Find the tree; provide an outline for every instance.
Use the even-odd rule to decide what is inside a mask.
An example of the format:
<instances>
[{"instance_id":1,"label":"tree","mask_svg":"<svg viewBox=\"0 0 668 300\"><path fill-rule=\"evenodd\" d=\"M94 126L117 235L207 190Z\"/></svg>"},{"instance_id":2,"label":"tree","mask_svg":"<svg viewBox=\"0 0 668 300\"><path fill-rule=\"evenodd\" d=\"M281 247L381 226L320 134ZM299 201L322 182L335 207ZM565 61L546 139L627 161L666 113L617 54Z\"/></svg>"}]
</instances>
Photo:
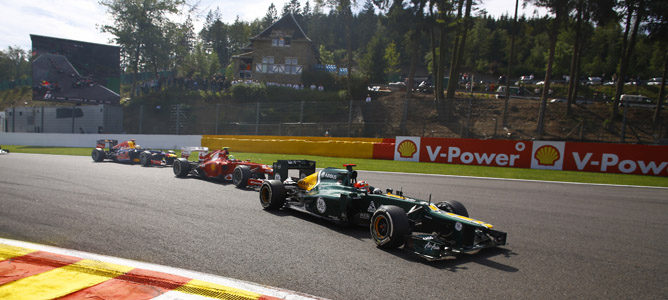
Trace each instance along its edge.
<instances>
[{"instance_id":1,"label":"tree","mask_svg":"<svg viewBox=\"0 0 668 300\"><path fill-rule=\"evenodd\" d=\"M16 47L9 46L5 51L0 50L0 81L9 81L29 78L30 74L30 64L27 53L23 49Z\"/></svg>"},{"instance_id":2,"label":"tree","mask_svg":"<svg viewBox=\"0 0 668 300\"><path fill-rule=\"evenodd\" d=\"M324 45L320 45L319 50L320 59L323 64L335 64L334 55L332 51L328 51L325 47Z\"/></svg>"},{"instance_id":3,"label":"tree","mask_svg":"<svg viewBox=\"0 0 668 300\"><path fill-rule=\"evenodd\" d=\"M390 42L385 49L384 54L385 68L384 73L390 78L396 75L400 72L400 57L397 48L396 44L394 42Z\"/></svg>"},{"instance_id":4,"label":"tree","mask_svg":"<svg viewBox=\"0 0 668 300\"><path fill-rule=\"evenodd\" d=\"M101 31L114 35L113 41L121 47L122 63L128 67L127 71L138 74L140 70L150 65L153 67L153 71L157 72L159 65L165 62L164 57L170 45L162 29L169 25L177 27L167 16L171 14L179 14L179 6L183 4L185 0L101 0L100 4L106 7L109 14L111 14L114 21L114 25L106 25L101 27ZM132 92L136 87L136 77L133 77Z\"/></svg>"},{"instance_id":5,"label":"tree","mask_svg":"<svg viewBox=\"0 0 668 300\"><path fill-rule=\"evenodd\" d=\"M360 65L363 71L371 83L382 83L385 78L386 62L384 58L384 53L385 49L384 46L385 42L383 38L383 33L379 34L376 34L367 45L365 53L360 61Z\"/></svg>"},{"instance_id":6,"label":"tree","mask_svg":"<svg viewBox=\"0 0 668 300\"><path fill-rule=\"evenodd\" d=\"M204 43L198 43L193 50L193 51L186 56L183 63L178 66L178 75L184 77L190 77L209 78L218 73L221 67L218 60L218 56L215 52L207 53Z\"/></svg>"},{"instance_id":7,"label":"tree","mask_svg":"<svg viewBox=\"0 0 668 300\"><path fill-rule=\"evenodd\" d=\"M283 8L282 15L284 16L288 14L292 14L296 16L301 15L301 13L300 4L298 0L289 0L291 1L285 3Z\"/></svg>"},{"instance_id":8,"label":"tree","mask_svg":"<svg viewBox=\"0 0 668 300\"><path fill-rule=\"evenodd\" d=\"M668 75L668 42L665 37L668 36L668 3L664 1L649 0L647 5L648 9L647 24L645 25L645 29L649 34L648 39L656 45L655 50L657 61L656 66L661 66L662 61L662 80L656 105L653 117L653 121L654 129L656 130L661 119L661 112L664 104L666 76ZM661 68L655 68L657 72Z\"/></svg>"},{"instance_id":9,"label":"tree","mask_svg":"<svg viewBox=\"0 0 668 300\"><path fill-rule=\"evenodd\" d=\"M550 30L550 43L548 57L545 74L544 84L541 96L539 110L539 115L536 130L538 137L542 137L544 129L544 121L547 104L547 98L549 93L556 46L558 33L562 23L562 19L568 10L568 0L533 0L535 5L548 8L552 14L554 14Z\"/></svg>"},{"instance_id":10,"label":"tree","mask_svg":"<svg viewBox=\"0 0 668 300\"><path fill-rule=\"evenodd\" d=\"M455 39L455 43L453 49L449 77L451 79L459 78L459 67L467 39L468 30L471 23L471 13L473 1L471 0L466 0L466 5L463 21L461 15L461 11L464 0L460 0L458 11L457 30L458 34ZM452 102L455 95L455 91L458 81L454 80L449 80L447 88L446 102L448 107L448 115L451 115L452 106Z\"/></svg>"},{"instance_id":11,"label":"tree","mask_svg":"<svg viewBox=\"0 0 668 300\"><path fill-rule=\"evenodd\" d=\"M622 7L626 10L625 27L620 59L618 68L614 102L610 117L611 123L614 121L618 114L618 108L625 81L626 74L630 60L632 56L635 45L638 32L641 22L645 16L644 12L645 8L645 0L625 0Z\"/></svg>"},{"instance_id":12,"label":"tree","mask_svg":"<svg viewBox=\"0 0 668 300\"><path fill-rule=\"evenodd\" d=\"M275 6L274 3L271 3L264 18L263 17L262 24L265 29L274 23L278 20L277 11Z\"/></svg>"},{"instance_id":13,"label":"tree","mask_svg":"<svg viewBox=\"0 0 668 300\"><path fill-rule=\"evenodd\" d=\"M228 65L232 54L230 47L229 26L222 22L218 7L214 12L210 11L207 15L206 22L200 34L200 37L204 43L204 46L207 51L212 51L217 53L219 63L222 67Z\"/></svg>"}]
</instances>

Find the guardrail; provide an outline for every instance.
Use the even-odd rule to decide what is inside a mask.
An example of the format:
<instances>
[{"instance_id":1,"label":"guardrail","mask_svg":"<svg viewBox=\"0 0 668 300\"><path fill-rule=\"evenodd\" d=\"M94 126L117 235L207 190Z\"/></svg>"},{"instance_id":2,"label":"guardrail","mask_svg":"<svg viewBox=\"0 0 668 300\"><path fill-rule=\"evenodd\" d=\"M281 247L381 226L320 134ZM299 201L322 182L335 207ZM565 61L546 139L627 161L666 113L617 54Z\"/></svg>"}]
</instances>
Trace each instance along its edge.
<instances>
[{"instance_id":1,"label":"guardrail","mask_svg":"<svg viewBox=\"0 0 668 300\"><path fill-rule=\"evenodd\" d=\"M68 147L92 147L98 139L114 139L123 140L134 139L142 146L152 148L177 149L188 146L203 146L215 149L230 147L232 151L243 152L307 155L440 163L554 170L563 170L662 176L668 176L668 146L660 145L616 144L551 141L525 141L411 137L399 136L394 139L364 138L304 137L236 135L166 135L88 134L24 133L0 133L0 144L15 145Z\"/></svg>"},{"instance_id":2,"label":"guardrail","mask_svg":"<svg viewBox=\"0 0 668 300\"><path fill-rule=\"evenodd\" d=\"M177 149L188 146L201 146L202 135L167 135L115 134L72 134L50 133L8 133L4 132L0 134L0 145L15 145L34 146L57 147L94 147L98 139L109 139L124 140L135 139L139 145L148 148Z\"/></svg>"}]
</instances>

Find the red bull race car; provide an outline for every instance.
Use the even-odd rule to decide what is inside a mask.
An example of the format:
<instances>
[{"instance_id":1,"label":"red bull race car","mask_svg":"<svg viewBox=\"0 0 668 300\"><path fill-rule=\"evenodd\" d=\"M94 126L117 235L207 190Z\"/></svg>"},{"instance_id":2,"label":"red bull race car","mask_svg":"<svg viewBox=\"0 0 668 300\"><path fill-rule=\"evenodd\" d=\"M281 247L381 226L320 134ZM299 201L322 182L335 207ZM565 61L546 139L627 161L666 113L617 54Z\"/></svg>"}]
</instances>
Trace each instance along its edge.
<instances>
[{"instance_id":1,"label":"red bull race car","mask_svg":"<svg viewBox=\"0 0 668 300\"><path fill-rule=\"evenodd\" d=\"M181 157L175 160L173 166L174 174L178 177L185 177L192 175L204 179L211 179L221 181L231 181L236 186L240 188L252 187L261 185L267 174L272 175L274 170L269 166L262 164L239 160L229 153L229 148L226 147L220 150L209 151L208 147L187 147L182 149Z\"/></svg>"},{"instance_id":2,"label":"red bull race car","mask_svg":"<svg viewBox=\"0 0 668 300\"><path fill-rule=\"evenodd\" d=\"M118 140L108 139L97 140L96 149L93 149L91 154L93 161L98 162L106 160L111 160L115 162L129 163L131 164L140 163L140 153L143 151L140 146L136 144L134 139L118 143Z\"/></svg>"}]
</instances>

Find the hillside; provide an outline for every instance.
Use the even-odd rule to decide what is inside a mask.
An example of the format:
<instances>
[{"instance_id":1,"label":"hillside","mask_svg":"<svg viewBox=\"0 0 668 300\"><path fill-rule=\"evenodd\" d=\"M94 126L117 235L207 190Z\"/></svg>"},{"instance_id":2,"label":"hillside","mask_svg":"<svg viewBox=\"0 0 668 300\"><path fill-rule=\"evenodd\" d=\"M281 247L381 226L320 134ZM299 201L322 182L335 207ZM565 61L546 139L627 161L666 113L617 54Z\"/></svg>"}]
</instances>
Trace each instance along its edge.
<instances>
[{"instance_id":1,"label":"hillside","mask_svg":"<svg viewBox=\"0 0 668 300\"><path fill-rule=\"evenodd\" d=\"M487 138L518 139L539 139L535 133L540 101L510 98L508 109L508 123L506 127L502 126L502 118L504 101L488 97L471 98L467 96L462 96L456 100L454 118L448 122L439 122L432 95L416 94L409 102L406 133L400 132L400 124L405 97L405 93L393 93L377 99L371 103L365 116L365 121L382 123L376 131L381 132L381 136L405 135L489 139ZM599 102L590 104L574 105L572 116L566 116L566 103L547 103L545 132L542 139L553 140L574 140L604 142L621 142L622 115L608 131L606 127L612 103ZM656 143L661 138L666 138L668 110L663 110L662 121L663 134L653 130L651 122L654 110L643 108L628 108L625 143Z\"/></svg>"}]
</instances>

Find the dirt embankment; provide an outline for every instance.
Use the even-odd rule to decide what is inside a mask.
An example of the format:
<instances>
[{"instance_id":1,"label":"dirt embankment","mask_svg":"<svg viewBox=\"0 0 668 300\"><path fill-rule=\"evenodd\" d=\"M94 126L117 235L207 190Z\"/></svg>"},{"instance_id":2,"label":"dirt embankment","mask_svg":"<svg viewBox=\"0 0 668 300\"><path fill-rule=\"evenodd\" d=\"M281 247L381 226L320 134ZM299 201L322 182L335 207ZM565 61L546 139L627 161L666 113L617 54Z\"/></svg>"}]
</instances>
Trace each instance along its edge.
<instances>
[{"instance_id":1,"label":"dirt embankment","mask_svg":"<svg viewBox=\"0 0 668 300\"><path fill-rule=\"evenodd\" d=\"M368 104L364 104L365 122L375 128L378 136L404 135L488 139L486 138L567 140L601 142L621 142L624 130L624 141L628 143L654 144L668 137L668 110L663 109L661 121L657 126L653 126L652 121L654 110L650 108L629 108L624 119L623 109L613 123L609 121L612 104L604 102L572 105L571 113L567 115L567 103L547 103L543 136L539 136L536 131L539 113L540 101L536 100L511 98L508 104L506 127L502 121L505 101L489 95L480 94L476 97L462 95L454 101L449 119L440 117L433 95L416 94L409 100L406 107L405 92L394 92L389 94L380 95ZM401 129L401 119L407 108L405 129ZM443 115L447 114L447 110L441 110Z\"/></svg>"}]
</instances>

